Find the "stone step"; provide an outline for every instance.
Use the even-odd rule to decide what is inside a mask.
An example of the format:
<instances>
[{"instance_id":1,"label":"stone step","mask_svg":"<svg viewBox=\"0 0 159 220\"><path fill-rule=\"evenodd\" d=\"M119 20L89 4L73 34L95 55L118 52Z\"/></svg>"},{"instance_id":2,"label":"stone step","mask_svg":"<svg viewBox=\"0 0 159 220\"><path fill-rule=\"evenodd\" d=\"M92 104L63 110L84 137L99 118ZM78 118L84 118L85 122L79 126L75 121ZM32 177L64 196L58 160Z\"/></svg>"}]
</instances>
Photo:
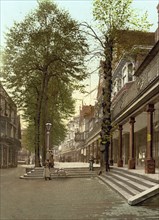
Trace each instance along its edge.
<instances>
[{"instance_id":1,"label":"stone step","mask_svg":"<svg viewBox=\"0 0 159 220\"><path fill-rule=\"evenodd\" d=\"M98 177L101 181L105 183L109 186L119 194L127 200L132 197L132 193L131 195L130 193L126 191L122 188L117 185L109 179L107 179L101 175L102 176L98 176Z\"/></svg>"},{"instance_id":2,"label":"stone step","mask_svg":"<svg viewBox=\"0 0 159 220\"><path fill-rule=\"evenodd\" d=\"M130 170L126 170L121 168L120 169L116 167L111 167L111 171L121 172L119 173L123 174L121 173L132 175L130 176L142 178L144 180L150 181L150 182L158 184L159 182L159 180L155 179L153 179L147 175L143 175L139 173L128 171Z\"/></svg>"},{"instance_id":3,"label":"stone step","mask_svg":"<svg viewBox=\"0 0 159 220\"><path fill-rule=\"evenodd\" d=\"M119 185L117 186L121 188L131 195L135 195L141 192L141 190L139 190L135 187L132 185L128 185L127 182L128 181L126 181L121 178L122 179L118 178L119 179L115 178L114 177L114 176L109 174L107 175L104 174L103 176L107 179L108 179L114 183L114 184Z\"/></svg>"},{"instance_id":4,"label":"stone step","mask_svg":"<svg viewBox=\"0 0 159 220\"><path fill-rule=\"evenodd\" d=\"M51 168L50 170L51 174L51 178L67 177L76 178L84 178L93 177L97 175L97 171L89 171L88 168L68 168L64 169L65 173L57 174L59 173L57 173L59 169L57 168ZM24 175L23 177L27 179L33 179L35 176L35 180L37 178L43 178L43 176L44 168L42 167L38 168L36 168L30 171L25 174Z\"/></svg>"},{"instance_id":5,"label":"stone step","mask_svg":"<svg viewBox=\"0 0 159 220\"><path fill-rule=\"evenodd\" d=\"M70 176L72 175L69 176L65 175L67 176L62 176L54 175L52 176L51 174L51 179L64 178L93 178L93 176L83 176L79 175L75 176ZM42 176L27 176L29 177L23 176L18 177L21 179L31 180L38 179L44 179L44 177Z\"/></svg>"},{"instance_id":6,"label":"stone step","mask_svg":"<svg viewBox=\"0 0 159 220\"><path fill-rule=\"evenodd\" d=\"M136 175L128 174L130 173L121 172L117 170L112 169L112 171L111 169L112 173L122 176L136 182L137 183L138 183L144 186L149 187L153 186L157 183L155 181L151 180L152 181L143 178L143 177Z\"/></svg>"},{"instance_id":7,"label":"stone step","mask_svg":"<svg viewBox=\"0 0 159 220\"><path fill-rule=\"evenodd\" d=\"M81 177L88 177L91 176L89 177L96 176L96 174L90 173L92 174L86 173L85 174L79 173L66 173L66 176L71 177L78 177L76 176ZM43 177L43 173L39 174L35 173L36 174L24 174L24 177L28 177L26 178L31 177ZM51 173L51 176L62 176L62 174L58 175L57 173Z\"/></svg>"},{"instance_id":8,"label":"stone step","mask_svg":"<svg viewBox=\"0 0 159 220\"><path fill-rule=\"evenodd\" d=\"M156 184L157 181L151 178L145 178L145 175L139 175L135 173L128 171L116 168L111 168L109 172L98 176L100 180L101 180L108 185L126 199L130 205L135 205L155 195L159 192L159 184Z\"/></svg>"},{"instance_id":9,"label":"stone step","mask_svg":"<svg viewBox=\"0 0 159 220\"><path fill-rule=\"evenodd\" d=\"M39 176L32 176L34 177L30 176L26 177L28 176L21 176L18 178L23 179L29 180L36 179L43 179L43 177Z\"/></svg>"},{"instance_id":10,"label":"stone step","mask_svg":"<svg viewBox=\"0 0 159 220\"><path fill-rule=\"evenodd\" d=\"M153 185L147 186L143 185L140 181L140 184L138 181L137 183L134 177L134 180L133 180L127 176L128 177L126 177L121 174L117 174L113 172L111 174L107 174L110 175L115 179L119 181L124 182L129 186L134 189L135 189L140 192L141 192L147 189Z\"/></svg>"}]
</instances>

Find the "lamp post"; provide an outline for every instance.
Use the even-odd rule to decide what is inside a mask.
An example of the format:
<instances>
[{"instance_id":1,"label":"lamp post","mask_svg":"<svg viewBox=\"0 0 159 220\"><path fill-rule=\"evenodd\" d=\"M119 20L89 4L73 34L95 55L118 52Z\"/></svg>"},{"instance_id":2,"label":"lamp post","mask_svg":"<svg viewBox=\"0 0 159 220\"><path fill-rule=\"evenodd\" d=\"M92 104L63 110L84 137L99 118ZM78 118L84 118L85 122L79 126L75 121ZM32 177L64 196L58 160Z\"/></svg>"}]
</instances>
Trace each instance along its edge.
<instances>
[{"instance_id":1,"label":"lamp post","mask_svg":"<svg viewBox=\"0 0 159 220\"><path fill-rule=\"evenodd\" d=\"M49 143L50 131L52 124L50 123L46 123L46 158L48 161L49 157Z\"/></svg>"}]
</instances>

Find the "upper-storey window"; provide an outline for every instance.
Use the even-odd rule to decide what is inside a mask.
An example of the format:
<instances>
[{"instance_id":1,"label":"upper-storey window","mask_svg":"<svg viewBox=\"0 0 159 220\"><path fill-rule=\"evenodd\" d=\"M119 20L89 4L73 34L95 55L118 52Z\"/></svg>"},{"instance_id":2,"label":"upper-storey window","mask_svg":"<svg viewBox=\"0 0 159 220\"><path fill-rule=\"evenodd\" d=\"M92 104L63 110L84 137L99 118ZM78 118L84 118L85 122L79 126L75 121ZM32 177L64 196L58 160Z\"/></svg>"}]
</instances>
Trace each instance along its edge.
<instances>
[{"instance_id":1,"label":"upper-storey window","mask_svg":"<svg viewBox=\"0 0 159 220\"><path fill-rule=\"evenodd\" d=\"M128 65L128 82L133 80L133 65L134 64L130 63Z\"/></svg>"},{"instance_id":2,"label":"upper-storey window","mask_svg":"<svg viewBox=\"0 0 159 220\"><path fill-rule=\"evenodd\" d=\"M115 80L113 84L113 96L115 96L117 92L117 80Z\"/></svg>"},{"instance_id":3,"label":"upper-storey window","mask_svg":"<svg viewBox=\"0 0 159 220\"><path fill-rule=\"evenodd\" d=\"M113 83L112 97L116 95L120 90L121 88L122 80L120 78L116 78Z\"/></svg>"},{"instance_id":4,"label":"upper-storey window","mask_svg":"<svg viewBox=\"0 0 159 220\"><path fill-rule=\"evenodd\" d=\"M118 78L117 83L117 90L118 92L121 88L121 84L122 82L120 78Z\"/></svg>"},{"instance_id":5,"label":"upper-storey window","mask_svg":"<svg viewBox=\"0 0 159 220\"><path fill-rule=\"evenodd\" d=\"M127 81L127 66L124 66L124 67L122 71L122 84L124 85Z\"/></svg>"},{"instance_id":6,"label":"upper-storey window","mask_svg":"<svg viewBox=\"0 0 159 220\"><path fill-rule=\"evenodd\" d=\"M128 82L133 81L133 63L126 63L122 70L122 86Z\"/></svg>"}]
</instances>

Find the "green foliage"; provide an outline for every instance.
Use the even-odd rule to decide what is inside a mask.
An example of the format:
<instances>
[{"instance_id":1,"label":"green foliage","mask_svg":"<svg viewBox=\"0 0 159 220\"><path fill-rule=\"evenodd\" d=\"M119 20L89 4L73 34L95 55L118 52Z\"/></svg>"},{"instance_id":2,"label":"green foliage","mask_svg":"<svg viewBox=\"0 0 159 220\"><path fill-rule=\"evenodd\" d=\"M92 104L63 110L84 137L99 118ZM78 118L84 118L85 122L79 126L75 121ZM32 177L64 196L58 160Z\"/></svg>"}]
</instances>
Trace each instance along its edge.
<instances>
[{"instance_id":1,"label":"green foliage","mask_svg":"<svg viewBox=\"0 0 159 220\"><path fill-rule=\"evenodd\" d=\"M98 21L100 29L105 33L107 33L107 37L110 34L114 34L114 31L119 30L135 30L146 31L150 28L151 24L147 21L148 15L146 11L141 17L140 17L136 10L131 8L132 0L94 0L93 5L94 6L93 11L93 15L96 21Z\"/></svg>"},{"instance_id":2,"label":"green foliage","mask_svg":"<svg viewBox=\"0 0 159 220\"><path fill-rule=\"evenodd\" d=\"M67 13L68 12L60 12L56 5L47 0L47 2L41 1L37 10L26 16L25 20L20 23L15 23L13 27L9 31L6 36L7 38L7 44L4 56L4 76L8 84L7 86L13 89L19 98L19 102L22 103L21 99L23 99L23 94L30 86L34 87L34 83L41 83L41 76L46 69L49 78L58 74L63 79L71 80L75 78L80 80L86 77L83 67L84 62L83 58L87 52L87 45L79 31L77 22L71 19Z\"/></svg>"},{"instance_id":3,"label":"green foliage","mask_svg":"<svg viewBox=\"0 0 159 220\"><path fill-rule=\"evenodd\" d=\"M62 120L68 118L74 111L74 102L72 99L72 93L73 89L77 88L79 81L85 79L87 75L85 71L84 58L88 51L88 46L84 37L79 30L79 24L74 20L70 18L69 14L65 11L61 11L55 4L48 0L46 1L38 1L39 5L37 9L26 16L22 23L15 22L13 26L6 35L7 43L3 57L3 76L5 80L7 88L11 90L13 98L17 104L24 112L24 118L29 122L28 134L34 136L34 143L37 155L39 154L40 142L40 136L44 135L41 127L44 127L45 121L49 119L59 132L59 136L55 136L57 133L55 128L54 131L54 138L56 143L59 143L60 139L63 139L65 134L65 129ZM53 115L52 113L58 113Z\"/></svg>"},{"instance_id":4,"label":"green foliage","mask_svg":"<svg viewBox=\"0 0 159 220\"><path fill-rule=\"evenodd\" d=\"M30 123L26 129L24 131L23 129L22 142L22 146L26 149L30 151L28 152L33 152L35 151L34 146L34 135L33 137L34 131L34 125Z\"/></svg>"}]
</instances>

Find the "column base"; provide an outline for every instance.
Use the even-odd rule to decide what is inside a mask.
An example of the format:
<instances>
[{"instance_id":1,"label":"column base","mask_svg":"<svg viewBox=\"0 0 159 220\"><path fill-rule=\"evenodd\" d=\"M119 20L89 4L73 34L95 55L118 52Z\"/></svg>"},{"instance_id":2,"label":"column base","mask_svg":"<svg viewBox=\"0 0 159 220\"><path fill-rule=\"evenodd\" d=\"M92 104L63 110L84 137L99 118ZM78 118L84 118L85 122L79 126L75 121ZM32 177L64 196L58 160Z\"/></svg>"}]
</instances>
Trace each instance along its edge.
<instances>
[{"instance_id":1,"label":"column base","mask_svg":"<svg viewBox=\"0 0 159 220\"><path fill-rule=\"evenodd\" d=\"M133 159L129 159L128 162L128 169L135 169L135 159L131 158Z\"/></svg>"},{"instance_id":2,"label":"column base","mask_svg":"<svg viewBox=\"0 0 159 220\"><path fill-rule=\"evenodd\" d=\"M146 159L145 162L145 173L154 174L155 174L155 160L153 159Z\"/></svg>"},{"instance_id":3,"label":"column base","mask_svg":"<svg viewBox=\"0 0 159 220\"><path fill-rule=\"evenodd\" d=\"M114 162L112 158L110 161L110 165L113 166L113 162Z\"/></svg>"},{"instance_id":4,"label":"column base","mask_svg":"<svg viewBox=\"0 0 159 220\"><path fill-rule=\"evenodd\" d=\"M117 165L117 167L123 167L123 160L118 160Z\"/></svg>"}]
</instances>

